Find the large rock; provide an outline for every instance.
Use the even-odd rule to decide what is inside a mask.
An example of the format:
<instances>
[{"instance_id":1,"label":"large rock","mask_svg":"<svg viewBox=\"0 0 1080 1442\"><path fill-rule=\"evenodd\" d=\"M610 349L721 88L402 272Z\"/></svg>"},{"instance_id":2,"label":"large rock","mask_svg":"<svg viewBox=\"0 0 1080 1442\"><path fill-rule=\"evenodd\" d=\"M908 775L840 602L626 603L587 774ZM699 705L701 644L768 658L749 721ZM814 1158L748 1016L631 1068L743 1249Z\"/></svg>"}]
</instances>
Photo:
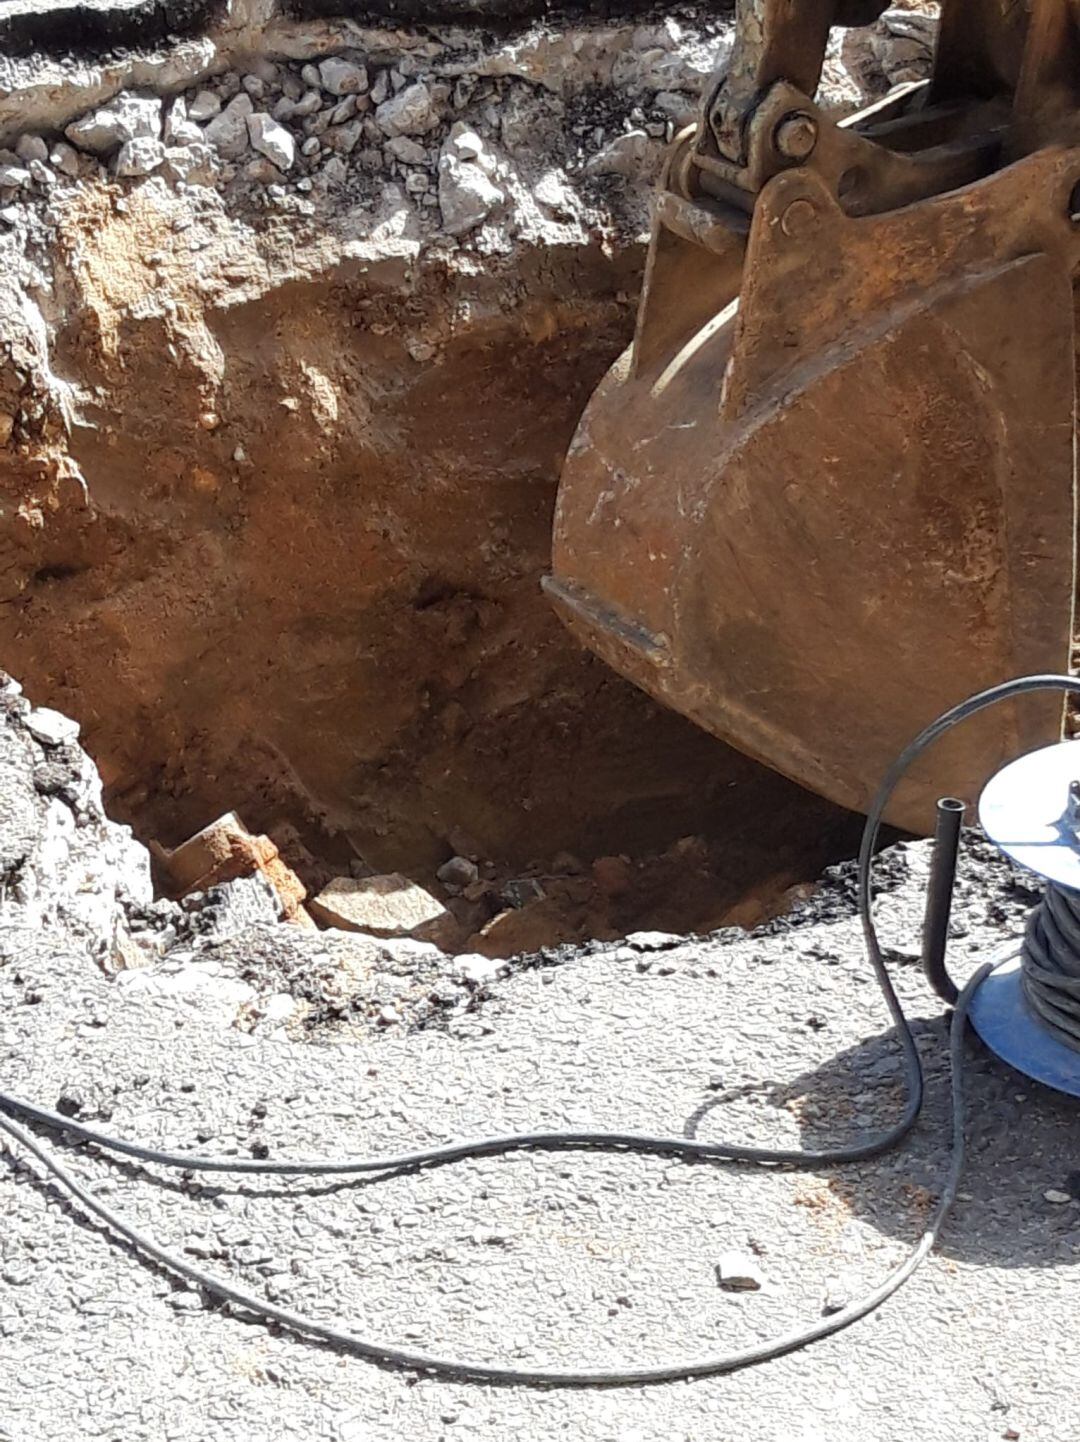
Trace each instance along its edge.
<instances>
[{"instance_id":1,"label":"large rock","mask_svg":"<svg viewBox=\"0 0 1080 1442\"><path fill-rule=\"evenodd\" d=\"M310 905L311 915L328 926L386 938L406 937L446 946L453 944L459 929L456 920L437 898L399 872L359 879L348 877L335 878Z\"/></svg>"},{"instance_id":2,"label":"large rock","mask_svg":"<svg viewBox=\"0 0 1080 1442\"><path fill-rule=\"evenodd\" d=\"M504 193L488 177L484 170L473 161L462 159L447 149L440 158L439 171L438 197L444 227L451 236L461 236L475 229L504 201Z\"/></svg>"},{"instance_id":3,"label":"large rock","mask_svg":"<svg viewBox=\"0 0 1080 1442\"><path fill-rule=\"evenodd\" d=\"M65 131L68 139L78 148L99 155L108 155L129 141L141 138L159 140L162 126L162 101L155 97L142 97L124 92L112 102L70 124Z\"/></svg>"},{"instance_id":4,"label":"large rock","mask_svg":"<svg viewBox=\"0 0 1080 1442\"><path fill-rule=\"evenodd\" d=\"M418 82L407 87L378 106L375 118L381 130L389 136L425 134L439 126L439 111L428 85L423 82Z\"/></svg>"},{"instance_id":5,"label":"large rock","mask_svg":"<svg viewBox=\"0 0 1080 1442\"><path fill-rule=\"evenodd\" d=\"M283 171L290 169L294 162L296 149L293 137L289 131L266 113L257 112L247 116L247 127L252 147L272 162L274 166Z\"/></svg>"},{"instance_id":6,"label":"large rock","mask_svg":"<svg viewBox=\"0 0 1080 1442\"><path fill-rule=\"evenodd\" d=\"M236 160L248 150L250 141L248 126L248 118L253 112L254 107L250 96L243 92L233 98L221 112L204 127L203 134L205 141L213 146L224 156Z\"/></svg>"}]
</instances>

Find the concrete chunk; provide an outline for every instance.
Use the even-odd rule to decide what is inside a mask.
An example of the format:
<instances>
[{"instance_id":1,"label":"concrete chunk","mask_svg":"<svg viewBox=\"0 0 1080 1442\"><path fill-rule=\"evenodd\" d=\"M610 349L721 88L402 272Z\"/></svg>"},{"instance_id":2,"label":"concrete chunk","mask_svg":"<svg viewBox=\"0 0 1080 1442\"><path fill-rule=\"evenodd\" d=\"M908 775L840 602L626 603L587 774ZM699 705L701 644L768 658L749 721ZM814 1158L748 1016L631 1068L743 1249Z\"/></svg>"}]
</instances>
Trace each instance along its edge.
<instances>
[{"instance_id":1,"label":"concrete chunk","mask_svg":"<svg viewBox=\"0 0 1080 1442\"><path fill-rule=\"evenodd\" d=\"M350 877L335 878L310 904L311 913L323 924L345 930L358 931L381 937L408 937L441 945L449 944L458 931L457 924L451 913L434 896L399 872L359 879Z\"/></svg>"},{"instance_id":2,"label":"concrete chunk","mask_svg":"<svg viewBox=\"0 0 1080 1442\"><path fill-rule=\"evenodd\" d=\"M175 896L182 896L240 878L260 874L276 894L285 919L303 924L302 904L307 894L303 885L281 857L276 845L266 835L254 835L234 811L222 816L172 851L152 841L150 849L168 880L168 890Z\"/></svg>"},{"instance_id":3,"label":"concrete chunk","mask_svg":"<svg viewBox=\"0 0 1080 1442\"><path fill-rule=\"evenodd\" d=\"M219 96L210 90L200 90L187 107L187 114L189 119L196 122L208 121L221 112L222 105Z\"/></svg>"}]
</instances>

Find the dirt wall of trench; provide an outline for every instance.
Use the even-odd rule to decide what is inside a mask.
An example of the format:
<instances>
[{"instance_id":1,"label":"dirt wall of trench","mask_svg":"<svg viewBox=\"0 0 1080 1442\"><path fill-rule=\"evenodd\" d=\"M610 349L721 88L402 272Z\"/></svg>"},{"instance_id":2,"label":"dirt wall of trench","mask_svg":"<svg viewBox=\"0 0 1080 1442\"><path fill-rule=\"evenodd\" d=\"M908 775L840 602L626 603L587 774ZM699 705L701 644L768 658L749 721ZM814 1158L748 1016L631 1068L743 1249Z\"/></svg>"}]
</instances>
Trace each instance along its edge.
<instances>
[{"instance_id":1,"label":"dirt wall of trench","mask_svg":"<svg viewBox=\"0 0 1080 1442\"><path fill-rule=\"evenodd\" d=\"M24 505L9 511L0 634L6 662L37 699L78 715L106 782L112 813L171 846L226 808L279 838L302 871L346 869L355 856L377 869L429 870L458 849L520 865L567 850L582 856L660 850L681 835L739 831L759 806L777 817L762 849L727 872L718 904L731 903L772 846L767 873L784 871L784 831L794 811L821 823L820 850L827 856L847 821L652 702L579 649L555 618L538 587L549 560L551 515L562 457L588 393L629 336L641 252L575 248L469 277L397 260L349 262L242 297L259 254L230 251L231 303L198 307L175 242L164 259L159 209L130 200L125 211L83 200L61 223L52 364L94 397L71 428L59 472L8 467ZM179 313L138 320L140 287L166 285Z\"/></svg>"}]
</instances>

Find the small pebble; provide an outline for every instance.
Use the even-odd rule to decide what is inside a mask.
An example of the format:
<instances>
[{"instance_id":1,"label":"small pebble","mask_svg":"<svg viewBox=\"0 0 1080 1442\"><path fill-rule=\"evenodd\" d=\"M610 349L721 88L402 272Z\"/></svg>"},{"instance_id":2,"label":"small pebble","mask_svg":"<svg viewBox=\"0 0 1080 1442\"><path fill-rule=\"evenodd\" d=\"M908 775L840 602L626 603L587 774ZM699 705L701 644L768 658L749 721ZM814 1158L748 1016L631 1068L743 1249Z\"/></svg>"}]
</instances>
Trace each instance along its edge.
<instances>
[{"instance_id":1,"label":"small pebble","mask_svg":"<svg viewBox=\"0 0 1080 1442\"><path fill-rule=\"evenodd\" d=\"M827 1282L822 1303L822 1311L823 1315L829 1316L841 1311L850 1304L850 1299L846 1287L837 1279L832 1279Z\"/></svg>"},{"instance_id":2,"label":"small pebble","mask_svg":"<svg viewBox=\"0 0 1080 1442\"><path fill-rule=\"evenodd\" d=\"M221 111L222 105L220 97L212 91L204 90L199 92L192 101L188 104L187 113L189 119L198 122L209 120Z\"/></svg>"},{"instance_id":3,"label":"small pebble","mask_svg":"<svg viewBox=\"0 0 1080 1442\"><path fill-rule=\"evenodd\" d=\"M440 866L436 872L437 878L446 885L462 889L476 882L479 877L479 870L475 863L467 858L460 856L454 856Z\"/></svg>"},{"instance_id":4,"label":"small pebble","mask_svg":"<svg viewBox=\"0 0 1080 1442\"><path fill-rule=\"evenodd\" d=\"M47 746L61 746L75 741L79 734L79 723L50 708L40 707L29 712L25 719L25 726L38 741Z\"/></svg>"},{"instance_id":5,"label":"small pebble","mask_svg":"<svg viewBox=\"0 0 1080 1442\"><path fill-rule=\"evenodd\" d=\"M727 1291L756 1291L761 1289L765 1279L753 1257L736 1251L729 1251L722 1255L716 1265L716 1276L721 1289Z\"/></svg>"}]
</instances>

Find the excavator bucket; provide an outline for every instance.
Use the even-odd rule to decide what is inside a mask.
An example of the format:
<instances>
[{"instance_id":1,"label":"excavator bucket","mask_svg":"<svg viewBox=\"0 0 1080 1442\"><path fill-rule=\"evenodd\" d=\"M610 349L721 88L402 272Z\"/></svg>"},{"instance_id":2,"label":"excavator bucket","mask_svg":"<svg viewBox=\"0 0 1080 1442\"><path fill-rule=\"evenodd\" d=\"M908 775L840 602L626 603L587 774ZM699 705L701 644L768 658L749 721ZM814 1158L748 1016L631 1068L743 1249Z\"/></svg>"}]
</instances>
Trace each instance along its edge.
<instances>
[{"instance_id":1,"label":"excavator bucket","mask_svg":"<svg viewBox=\"0 0 1080 1442\"><path fill-rule=\"evenodd\" d=\"M740 125L730 109L746 102L748 64L733 61L737 84L720 78L697 128L677 144L660 190L635 340L592 397L569 451L558 497L549 593L574 633L619 672L716 735L840 804L864 810L892 758L930 718L972 691L1017 674L1068 667L1074 582L1074 275L1080 254L1074 190L1080 180L1080 149L1056 142L1039 76L1052 68L1062 94L1060 44L1039 23L1039 0L1015 45L982 43L980 67L956 62L964 36L946 6L934 80L838 127L786 75L751 90L750 121ZM911 830L929 830L938 794L971 795L1006 758L1059 737L1060 703L1031 697L1004 717L997 711L946 738L897 794L888 820ZM837 9L815 5L817 35L826 35ZM758 20L773 0L749 0Z\"/></svg>"}]
</instances>

